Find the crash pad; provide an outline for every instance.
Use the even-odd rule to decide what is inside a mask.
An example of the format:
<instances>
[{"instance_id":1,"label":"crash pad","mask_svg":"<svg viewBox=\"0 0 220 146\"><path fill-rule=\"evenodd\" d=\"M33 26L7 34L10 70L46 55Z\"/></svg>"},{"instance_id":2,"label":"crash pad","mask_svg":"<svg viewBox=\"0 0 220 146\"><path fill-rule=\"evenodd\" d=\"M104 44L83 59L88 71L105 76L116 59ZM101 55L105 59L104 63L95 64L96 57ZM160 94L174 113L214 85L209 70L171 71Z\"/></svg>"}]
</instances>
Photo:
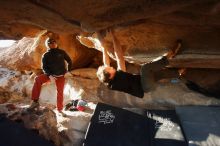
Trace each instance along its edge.
<instances>
[{"instance_id":1,"label":"crash pad","mask_svg":"<svg viewBox=\"0 0 220 146\"><path fill-rule=\"evenodd\" d=\"M102 103L98 103L94 112L87 130L86 136L85 137L84 146L158 146L162 144L164 146L185 146L185 140L183 135L179 134L178 138L170 137L166 135L167 131L172 135L171 133L175 133L173 127L164 127L168 129L162 129L161 123L161 119L154 119L156 116L153 111L147 111L141 115L127 110ZM159 134L162 133L164 134L164 138L159 135L158 136L158 131L162 131ZM181 133L181 129L177 130ZM169 123L163 122L166 124L171 124ZM159 111L162 112L167 112L165 111ZM169 118L165 117L167 121L167 119ZM163 114L166 115L168 114ZM174 112L175 115L175 111Z\"/></svg>"},{"instance_id":2,"label":"crash pad","mask_svg":"<svg viewBox=\"0 0 220 146\"><path fill-rule=\"evenodd\" d=\"M175 110L145 110L145 114L149 119L153 119L154 120L149 120L149 125L151 133L151 138L150 145L153 146L187 146L184 135L181 128L180 122L176 114Z\"/></svg>"},{"instance_id":3,"label":"crash pad","mask_svg":"<svg viewBox=\"0 0 220 146\"><path fill-rule=\"evenodd\" d=\"M176 107L176 111L179 118L187 141L190 146L205 145L215 146L219 146L220 144L220 106L179 106L181 107Z\"/></svg>"}]
</instances>

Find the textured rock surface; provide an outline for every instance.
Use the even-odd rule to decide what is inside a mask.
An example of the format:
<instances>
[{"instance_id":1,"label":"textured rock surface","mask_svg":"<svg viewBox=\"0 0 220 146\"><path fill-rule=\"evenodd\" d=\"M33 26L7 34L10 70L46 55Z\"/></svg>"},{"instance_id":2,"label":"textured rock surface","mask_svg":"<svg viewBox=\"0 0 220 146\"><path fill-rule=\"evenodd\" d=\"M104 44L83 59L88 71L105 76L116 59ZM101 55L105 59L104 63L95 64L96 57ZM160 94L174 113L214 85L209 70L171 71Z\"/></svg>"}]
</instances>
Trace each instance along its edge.
<instances>
[{"instance_id":1,"label":"textured rock surface","mask_svg":"<svg viewBox=\"0 0 220 146\"><path fill-rule=\"evenodd\" d=\"M139 63L146 62L173 47L177 39L182 39L184 51L172 62L172 66L181 67L217 68L220 68L219 46L220 22L220 3L216 0L180 0L172 1L168 0L162 1L157 0L155 1L146 0L128 1L129 0L118 1L114 0L100 1L93 0L89 1L84 0L80 1L74 1L68 0L64 2L57 0L52 1L46 0L34 0L30 1L24 0L9 0L0 2L1 23L0 28L2 38L11 38L20 39L24 36L33 36L34 32L41 30L47 30L55 32L59 34L67 34L71 35L80 34L84 32L94 32L111 27L115 29L118 37L123 47L128 60L132 62ZM111 47L111 42L107 36L106 41L109 41Z\"/></svg>"},{"instance_id":2,"label":"textured rock surface","mask_svg":"<svg viewBox=\"0 0 220 146\"><path fill-rule=\"evenodd\" d=\"M84 29L94 31L110 27L115 25L131 23L137 20L141 20L145 19L157 22L158 23L170 24L187 25L191 26L194 25L210 25L215 26L220 24L217 18L219 18L219 2L215 0L191 0L190 2L186 0L182 0L172 1L168 0L162 1L153 1L139 0L131 2L126 0L120 1L112 0L114 1L97 1L93 0L89 1L84 0L80 1L72 1L70 0L63 2L56 0L52 2L48 0L44 1L35 0L31 1L22 0L22 1L14 0L7 1L1 1L1 7L4 12L1 16L1 21L8 25L16 23L26 24L30 24L30 22L35 25L49 30L53 30L59 32L73 32L81 26ZM55 23L56 21L57 25L51 25ZM39 14L34 16L33 14Z\"/></svg>"},{"instance_id":3,"label":"textured rock surface","mask_svg":"<svg viewBox=\"0 0 220 146\"><path fill-rule=\"evenodd\" d=\"M182 82L172 83L169 78L161 82L158 82L158 87L153 91L145 94L144 98L140 99L125 93L110 90L99 82L96 77L94 79L95 74L94 69L86 69L87 71L85 74L85 68L76 72L81 72L79 77L74 72L75 76L66 76L66 80L64 92L64 103L68 103L70 100L75 99L81 98L87 101L91 102L96 103L100 101L112 104L113 105L117 105L121 107L129 107L150 108L159 108L164 106L167 107L172 108L177 105L202 104L202 105L219 104L219 100L211 97L207 97L203 95L193 91L189 90ZM30 98L31 94L31 91L33 83L33 78L29 79L26 77L22 79L20 76L20 82L18 82L20 86L14 81L14 88L11 88L11 86L7 86L3 87L6 91L10 90L15 93L19 93L25 95ZM56 105L56 88L54 83L48 83L43 86L42 91L40 97L41 102ZM203 85L202 82L205 81L207 82L206 79L200 79L201 83L200 85L208 88L208 85L215 85L215 79L214 77L212 82L211 80L208 84ZM83 96L78 94L83 91L84 92Z\"/></svg>"},{"instance_id":4,"label":"textured rock surface","mask_svg":"<svg viewBox=\"0 0 220 146\"><path fill-rule=\"evenodd\" d=\"M83 67L89 65L97 66L101 62L99 54L90 48L95 48L95 44L86 38L80 40L88 49L80 44L76 39L76 35L84 36L102 30L109 28L113 28L121 44L124 51L126 60L136 64L147 62L162 54L174 46L177 39L183 39L182 51L174 59L170 61L170 65L174 67L209 68L220 68L219 33L220 35L220 2L217 0L162 0L137 0L133 1L125 0L107 0L103 1L91 0L90 1L84 0L77 1L69 0L62 1L58 0L11 0L4 1L0 1L0 39L16 39L17 41L14 45L9 48L0 48L0 65L6 67L18 70L35 70L40 68L40 57L45 50L44 43L46 35L38 36L45 30L57 33L54 37L58 40L60 47L66 50L74 61L74 68ZM158 87L153 91L145 94L144 98L140 99L124 93L109 90L96 79L94 69L75 70L71 73L75 76L67 77L64 94L66 103L71 99L82 98L91 103L92 107L85 112L67 112L68 117L62 118L54 109L56 101L56 96L55 87L53 83L43 86L41 94L41 101L42 109L38 112L30 114L21 114L30 102L30 96L33 83L33 78L29 79L29 75L21 75L20 73L3 69L0 73L0 101L1 105L0 112L8 113L8 116L12 119L22 119L28 128L38 129L40 134L46 138L54 141L56 145L81 145L87 126L96 103L101 101L110 104L121 107L128 107L165 109L172 108L177 105L220 105L219 99L208 97L190 90L181 82L173 84L169 81L158 83ZM191 80L195 81L204 88L214 90L219 94L219 70L200 69L187 72L186 77ZM104 38L107 46L112 53L112 41L108 33ZM138 72L139 65L133 69L128 69L132 72ZM78 93L82 91L86 92L81 97ZM96 34L92 34L92 39L96 38ZM12 102L16 108L12 105L7 104Z\"/></svg>"},{"instance_id":5,"label":"textured rock surface","mask_svg":"<svg viewBox=\"0 0 220 146\"><path fill-rule=\"evenodd\" d=\"M46 50L46 48L44 44L46 37L47 36L42 36L42 35L47 32L43 31L42 30L42 34L38 36L31 38L27 38L25 37L20 40L16 42L10 47L4 48L0 48L0 56L1 54L0 62L1 67L5 67L13 69L22 71L26 70L30 71L41 69L41 58L43 54ZM94 62L93 59L97 54L96 50L89 49L86 47L82 45L75 39L74 35L57 35L51 37L55 37L58 43L60 48L66 51L71 58L73 63L73 68L77 68L86 66Z\"/></svg>"},{"instance_id":6,"label":"textured rock surface","mask_svg":"<svg viewBox=\"0 0 220 146\"><path fill-rule=\"evenodd\" d=\"M82 145L82 143L88 125L91 118L91 113L87 111L85 112L65 112L67 116L65 117L64 117L58 113L57 112L57 111L52 108L50 108L43 106L37 111L30 112L26 112L27 103L21 102L20 103L6 104L1 104L0 107L0 113L2 113L6 114L6 116L12 120L17 121L23 122L26 128L31 129L36 131L42 136L46 139L51 141L57 146L77 146Z\"/></svg>"}]
</instances>

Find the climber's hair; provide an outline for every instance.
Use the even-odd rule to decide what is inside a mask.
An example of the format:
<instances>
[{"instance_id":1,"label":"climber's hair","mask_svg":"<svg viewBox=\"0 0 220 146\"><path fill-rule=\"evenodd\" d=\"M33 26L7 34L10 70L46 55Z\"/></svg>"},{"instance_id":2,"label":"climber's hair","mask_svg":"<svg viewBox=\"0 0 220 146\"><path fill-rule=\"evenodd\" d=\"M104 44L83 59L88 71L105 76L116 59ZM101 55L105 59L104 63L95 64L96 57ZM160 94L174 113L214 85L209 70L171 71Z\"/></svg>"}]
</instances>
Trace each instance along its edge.
<instances>
[{"instance_id":1,"label":"climber's hair","mask_svg":"<svg viewBox=\"0 0 220 146\"><path fill-rule=\"evenodd\" d=\"M97 74L96 72L98 79L101 80L99 81L103 83L107 83L111 80L110 77L110 73L109 73L104 69L107 67L103 66L100 66L97 71Z\"/></svg>"}]
</instances>

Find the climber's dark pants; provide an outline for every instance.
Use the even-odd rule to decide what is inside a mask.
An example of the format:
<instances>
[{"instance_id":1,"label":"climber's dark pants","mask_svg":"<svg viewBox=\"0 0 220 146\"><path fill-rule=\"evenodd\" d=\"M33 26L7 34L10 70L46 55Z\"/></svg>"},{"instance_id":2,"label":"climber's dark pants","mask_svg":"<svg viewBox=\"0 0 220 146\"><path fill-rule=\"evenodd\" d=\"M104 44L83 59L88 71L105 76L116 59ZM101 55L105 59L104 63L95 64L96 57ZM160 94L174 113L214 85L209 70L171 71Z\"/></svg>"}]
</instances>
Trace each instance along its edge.
<instances>
[{"instance_id":1,"label":"climber's dark pants","mask_svg":"<svg viewBox=\"0 0 220 146\"><path fill-rule=\"evenodd\" d=\"M141 81L142 87L144 91L144 92L148 92L156 87L155 73L158 72L160 72L163 68L164 70L164 67L168 65L169 62L168 61L166 57L164 56L159 58L155 61L153 61L149 63L144 64L141 68L140 74L141 76Z\"/></svg>"}]
</instances>

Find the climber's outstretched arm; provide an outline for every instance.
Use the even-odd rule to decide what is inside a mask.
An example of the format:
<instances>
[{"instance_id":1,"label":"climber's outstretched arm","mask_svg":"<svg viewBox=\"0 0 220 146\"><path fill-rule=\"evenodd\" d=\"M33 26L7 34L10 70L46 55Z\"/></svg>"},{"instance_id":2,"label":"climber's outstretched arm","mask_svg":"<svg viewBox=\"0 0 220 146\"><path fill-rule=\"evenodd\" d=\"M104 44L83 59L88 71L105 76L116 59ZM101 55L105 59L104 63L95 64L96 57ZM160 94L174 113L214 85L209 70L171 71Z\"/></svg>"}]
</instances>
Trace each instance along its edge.
<instances>
[{"instance_id":1,"label":"climber's outstretched arm","mask_svg":"<svg viewBox=\"0 0 220 146\"><path fill-rule=\"evenodd\" d=\"M111 30L109 30L109 31L111 35L113 40L114 52L114 53L116 57L117 64L117 68L118 70L122 70L122 71L126 72L125 60L124 59L123 54L124 56L122 49L122 48L119 41L116 37L113 31Z\"/></svg>"},{"instance_id":2,"label":"climber's outstretched arm","mask_svg":"<svg viewBox=\"0 0 220 146\"><path fill-rule=\"evenodd\" d=\"M107 48L102 45L103 58L103 62L104 66L109 67L110 67L110 60L109 56L107 52Z\"/></svg>"},{"instance_id":3,"label":"climber's outstretched arm","mask_svg":"<svg viewBox=\"0 0 220 146\"><path fill-rule=\"evenodd\" d=\"M109 67L110 67L110 58L107 52L107 47L105 47L104 42L103 35L102 37L102 32L100 31L101 32L97 32L98 39L97 43L99 44L97 45L99 48L100 51L101 49L103 56L103 62L104 66Z\"/></svg>"}]
</instances>

